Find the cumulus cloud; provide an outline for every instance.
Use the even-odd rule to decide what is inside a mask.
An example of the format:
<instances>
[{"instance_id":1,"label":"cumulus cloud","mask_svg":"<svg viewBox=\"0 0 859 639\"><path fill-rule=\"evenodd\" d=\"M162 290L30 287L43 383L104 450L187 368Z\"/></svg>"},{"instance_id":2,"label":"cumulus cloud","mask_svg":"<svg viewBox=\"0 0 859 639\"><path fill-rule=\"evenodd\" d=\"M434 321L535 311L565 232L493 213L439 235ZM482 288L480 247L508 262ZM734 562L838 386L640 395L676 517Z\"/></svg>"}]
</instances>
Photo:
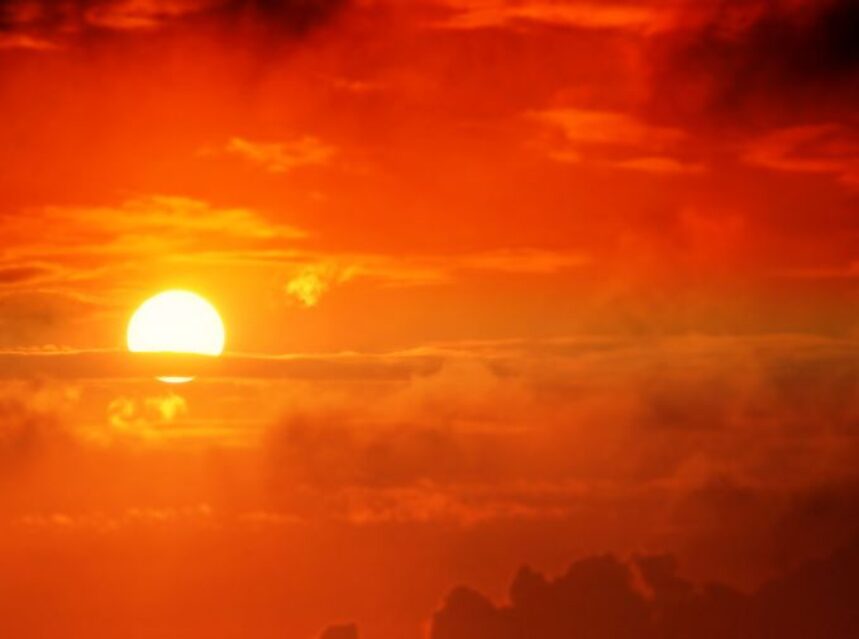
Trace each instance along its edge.
<instances>
[{"instance_id":1,"label":"cumulus cloud","mask_svg":"<svg viewBox=\"0 0 859 639\"><path fill-rule=\"evenodd\" d=\"M596 556L574 562L566 573L552 580L526 567L520 570L510 588L509 603L498 606L474 590L460 587L449 594L442 608L433 617L430 639L496 639L586 637L593 639L665 639L672 637L726 638L731 637L798 639L823 634L834 639L847 639L859 633L859 625L851 597L859 583L859 542L854 542L823 560L812 562L767 583L750 596L718 583L699 586L681 578L672 556L639 556L626 563L611 556Z\"/></svg>"}]
</instances>

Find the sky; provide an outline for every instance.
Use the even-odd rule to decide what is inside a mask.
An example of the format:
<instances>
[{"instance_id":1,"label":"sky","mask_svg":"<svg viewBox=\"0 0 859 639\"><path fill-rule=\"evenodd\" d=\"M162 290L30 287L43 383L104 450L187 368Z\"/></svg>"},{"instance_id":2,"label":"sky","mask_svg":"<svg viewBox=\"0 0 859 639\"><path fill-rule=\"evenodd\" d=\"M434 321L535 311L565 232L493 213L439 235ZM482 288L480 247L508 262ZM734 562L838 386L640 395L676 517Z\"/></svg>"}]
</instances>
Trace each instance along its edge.
<instances>
[{"instance_id":1,"label":"sky","mask_svg":"<svg viewBox=\"0 0 859 639\"><path fill-rule=\"evenodd\" d=\"M855 637L859 629L847 594L859 587L859 57L859 6L845 0L0 0L0 634L13 637L130 638L462 639ZM137 306L171 288L195 291L217 307L226 327L226 352L185 385L155 380L165 363L126 352L126 327Z\"/></svg>"}]
</instances>

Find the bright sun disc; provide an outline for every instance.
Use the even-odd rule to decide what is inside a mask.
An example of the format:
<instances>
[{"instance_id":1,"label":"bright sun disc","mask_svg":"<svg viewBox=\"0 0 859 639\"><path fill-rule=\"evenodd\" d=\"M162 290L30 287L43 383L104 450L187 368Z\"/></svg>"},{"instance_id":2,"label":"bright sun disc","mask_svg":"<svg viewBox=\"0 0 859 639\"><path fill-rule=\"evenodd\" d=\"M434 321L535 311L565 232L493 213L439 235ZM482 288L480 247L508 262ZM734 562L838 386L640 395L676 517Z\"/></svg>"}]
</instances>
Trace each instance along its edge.
<instances>
[{"instance_id":1,"label":"bright sun disc","mask_svg":"<svg viewBox=\"0 0 859 639\"><path fill-rule=\"evenodd\" d=\"M127 345L130 352L142 352L181 353L217 356L223 352L225 337L224 325L216 309L207 301L198 295L187 291L174 290L161 293L144 302L131 317L127 332ZM190 377L161 377L162 382L179 383L190 381Z\"/></svg>"}]
</instances>

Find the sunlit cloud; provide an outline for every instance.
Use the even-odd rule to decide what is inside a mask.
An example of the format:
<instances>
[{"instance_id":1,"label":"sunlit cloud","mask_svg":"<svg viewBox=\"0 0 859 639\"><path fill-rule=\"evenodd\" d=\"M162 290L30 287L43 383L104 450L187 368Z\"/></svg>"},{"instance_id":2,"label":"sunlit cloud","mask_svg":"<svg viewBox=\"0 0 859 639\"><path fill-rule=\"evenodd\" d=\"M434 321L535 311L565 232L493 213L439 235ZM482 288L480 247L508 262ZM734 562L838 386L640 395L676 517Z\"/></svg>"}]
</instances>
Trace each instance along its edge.
<instances>
[{"instance_id":1,"label":"sunlit cloud","mask_svg":"<svg viewBox=\"0 0 859 639\"><path fill-rule=\"evenodd\" d=\"M703 164L679 157L687 137L682 129L649 124L627 113L574 109L556 109L529 114L531 118L547 127L546 132L553 132L561 139L546 139L543 144L549 157L560 162L572 164L587 164L660 175L695 174L705 171Z\"/></svg>"},{"instance_id":2,"label":"sunlit cloud","mask_svg":"<svg viewBox=\"0 0 859 639\"><path fill-rule=\"evenodd\" d=\"M234 155L271 173L285 173L301 167L318 166L327 164L336 153L336 148L323 142L317 138L310 136L305 136L288 142L274 143L255 142L241 137L232 137L224 148L223 152L229 155Z\"/></svg>"},{"instance_id":3,"label":"sunlit cloud","mask_svg":"<svg viewBox=\"0 0 859 639\"><path fill-rule=\"evenodd\" d=\"M436 25L452 29L473 29L496 28L518 23L530 23L586 29L611 29L641 31L647 32L661 28L665 22L665 15L655 7L625 4L575 2L527 1L501 2L497 0L447 0L438 3L452 12L452 16Z\"/></svg>"},{"instance_id":4,"label":"sunlit cloud","mask_svg":"<svg viewBox=\"0 0 859 639\"><path fill-rule=\"evenodd\" d=\"M793 127L777 130L751 141L743 157L746 162L753 165L780 172L831 175L850 187L859 187L859 141L846 127L835 124L819 124Z\"/></svg>"},{"instance_id":5,"label":"sunlit cloud","mask_svg":"<svg viewBox=\"0 0 859 639\"><path fill-rule=\"evenodd\" d=\"M285 286L285 292L300 303L307 307L312 307L317 305L324 294L328 292L331 287L349 281L355 275L355 268L341 268L335 265L320 265L305 268L295 276L289 280Z\"/></svg>"},{"instance_id":6,"label":"sunlit cloud","mask_svg":"<svg viewBox=\"0 0 859 639\"><path fill-rule=\"evenodd\" d=\"M530 114L535 120L558 128L567 140L574 143L605 145L616 145L638 147L666 148L676 143L683 138L683 132L673 128L648 124L628 114L616 112L573 109L556 109Z\"/></svg>"},{"instance_id":7,"label":"sunlit cloud","mask_svg":"<svg viewBox=\"0 0 859 639\"><path fill-rule=\"evenodd\" d=\"M183 197L154 195L126 201L116 206L47 207L22 215L5 217L0 223L6 241L11 245L8 254L21 255L55 254L85 252L98 255L121 251L125 254L163 252L168 246L190 248L209 245L213 242L262 241L280 239L298 239L306 236L303 231L266 219L256 211L240 208L217 208L205 202ZM62 225L65 230L62 236L44 238L39 242L24 242L38 236L34 231L44 225L53 226Z\"/></svg>"},{"instance_id":8,"label":"sunlit cloud","mask_svg":"<svg viewBox=\"0 0 859 639\"><path fill-rule=\"evenodd\" d=\"M25 33L6 33L0 35L0 50L19 50L39 52L44 52L53 51L59 49L60 45L49 39L35 35L29 35Z\"/></svg>"},{"instance_id":9,"label":"sunlit cloud","mask_svg":"<svg viewBox=\"0 0 859 639\"><path fill-rule=\"evenodd\" d=\"M167 394L141 398L137 398L121 396L111 401L107 408L108 421L116 429L127 432L134 431L139 433L150 432L154 429L171 423L178 417L187 413L187 401L181 396L172 392Z\"/></svg>"},{"instance_id":10,"label":"sunlit cloud","mask_svg":"<svg viewBox=\"0 0 859 639\"><path fill-rule=\"evenodd\" d=\"M210 10L222 4L224 0L109 0L93 6L86 11L85 19L88 24L95 27L119 30L148 30L157 28L176 19Z\"/></svg>"},{"instance_id":11,"label":"sunlit cloud","mask_svg":"<svg viewBox=\"0 0 859 639\"><path fill-rule=\"evenodd\" d=\"M692 163L685 163L671 157L655 156L643 157L620 161L612 164L618 168L649 173L666 175L691 174L696 174L703 173L706 169L702 164Z\"/></svg>"}]
</instances>

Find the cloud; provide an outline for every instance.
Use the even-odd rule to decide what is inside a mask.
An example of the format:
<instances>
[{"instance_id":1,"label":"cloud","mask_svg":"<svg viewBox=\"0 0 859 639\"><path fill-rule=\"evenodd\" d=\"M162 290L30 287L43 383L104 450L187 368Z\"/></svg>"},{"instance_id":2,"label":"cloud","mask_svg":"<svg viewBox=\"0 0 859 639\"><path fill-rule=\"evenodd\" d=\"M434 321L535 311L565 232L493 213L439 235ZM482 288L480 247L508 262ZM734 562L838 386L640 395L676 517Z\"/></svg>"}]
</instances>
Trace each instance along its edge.
<instances>
[{"instance_id":1,"label":"cloud","mask_svg":"<svg viewBox=\"0 0 859 639\"><path fill-rule=\"evenodd\" d=\"M446 260L452 271L466 271L471 270L517 274L554 274L570 269L582 266L590 261L585 254L574 252L558 252L545 250L527 249L507 249L455 256L451 256Z\"/></svg>"},{"instance_id":2,"label":"cloud","mask_svg":"<svg viewBox=\"0 0 859 639\"><path fill-rule=\"evenodd\" d=\"M831 175L843 183L856 189L859 185L859 138L851 128L835 124L820 124L789 127L776 130L749 141L742 159L749 164L780 172L806 174Z\"/></svg>"},{"instance_id":3,"label":"cloud","mask_svg":"<svg viewBox=\"0 0 859 639\"><path fill-rule=\"evenodd\" d=\"M591 262L590 256L580 251L557 251L528 248L512 248L478 252L470 252L436 255L347 255L340 258L348 265L349 280L363 278L394 286L418 286L447 284L459 278L483 274L529 275L533 276L552 275L581 267Z\"/></svg>"},{"instance_id":4,"label":"cloud","mask_svg":"<svg viewBox=\"0 0 859 639\"><path fill-rule=\"evenodd\" d=\"M573 143L661 148L667 147L682 139L683 133L677 129L647 124L628 114L616 112L573 109L555 109L533 113L532 117L537 121L559 128L566 139Z\"/></svg>"},{"instance_id":5,"label":"cloud","mask_svg":"<svg viewBox=\"0 0 859 639\"><path fill-rule=\"evenodd\" d=\"M83 16L87 26L115 30L147 30L159 28L179 19L213 10L224 4L224 0L110 0L100 3L92 3Z\"/></svg>"},{"instance_id":6,"label":"cloud","mask_svg":"<svg viewBox=\"0 0 859 639\"><path fill-rule=\"evenodd\" d=\"M289 280L285 286L285 292L306 307L312 307L317 305L324 294L328 292L333 286L347 282L354 277L356 268L342 268L335 265L318 265L305 268Z\"/></svg>"},{"instance_id":7,"label":"cloud","mask_svg":"<svg viewBox=\"0 0 859 639\"><path fill-rule=\"evenodd\" d=\"M859 48L855 34L859 25L859 9L853 0L750 2L743 0L723 0L711 5L689 4L690 10L675 30L654 43L652 88L655 111L663 116L695 121L708 118L731 127L757 122L793 122L805 120L813 113L818 117L848 117L859 89Z\"/></svg>"},{"instance_id":8,"label":"cloud","mask_svg":"<svg viewBox=\"0 0 859 639\"><path fill-rule=\"evenodd\" d=\"M298 168L312 166L319 166L327 164L336 152L335 147L331 146L312 136L305 136L288 142L274 143L255 142L239 137L232 137L223 149L225 153L241 158L271 173L279 174L286 173Z\"/></svg>"},{"instance_id":9,"label":"cloud","mask_svg":"<svg viewBox=\"0 0 859 639\"><path fill-rule=\"evenodd\" d=\"M407 353L383 355L336 354L312 356L227 354L216 358L195 355L130 353L117 350L87 350L52 348L38 349L17 348L0 351L0 379L136 379L158 377L194 377L256 379L408 379L413 375L428 375L438 367L438 359L431 356Z\"/></svg>"},{"instance_id":10,"label":"cloud","mask_svg":"<svg viewBox=\"0 0 859 639\"><path fill-rule=\"evenodd\" d=\"M657 156L648 156L621 161L614 164L617 168L625 169L660 175L696 174L702 173L706 170L703 165L695 163L685 163L671 157Z\"/></svg>"},{"instance_id":11,"label":"cloud","mask_svg":"<svg viewBox=\"0 0 859 639\"><path fill-rule=\"evenodd\" d=\"M117 397L110 402L107 408L107 419L111 426L119 432L144 438L158 437L160 429L171 424L178 418L186 414L188 410L187 402L183 397L173 392L166 394L139 398L123 396Z\"/></svg>"},{"instance_id":12,"label":"cloud","mask_svg":"<svg viewBox=\"0 0 859 639\"><path fill-rule=\"evenodd\" d=\"M23 264L15 266L0 267L0 287L5 286L12 286L20 284L29 284L43 276L52 272L51 268L45 265L35 264Z\"/></svg>"},{"instance_id":13,"label":"cloud","mask_svg":"<svg viewBox=\"0 0 859 639\"><path fill-rule=\"evenodd\" d=\"M49 342L51 337L55 337L83 319L103 311L106 307L99 302L82 295L22 286L0 294L0 348L28 344L39 343L47 337ZM26 273L23 271L17 271L18 276Z\"/></svg>"},{"instance_id":14,"label":"cloud","mask_svg":"<svg viewBox=\"0 0 859 639\"><path fill-rule=\"evenodd\" d=\"M859 584L859 541L855 541L828 557L805 565L767 583L750 597L718 583L699 586L679 577L675 560L670 556L641 556L625 563L611 556L597 556L575 561L563 575L551 580L528 568L522 568L511 585L508 604L497 606L473 589L459 587L450 593L441 609L435 613L429 635L431 639L500 639L584 637L595 639L621 639L662 638L680 636L718 639L728 637L799 639L824 633L833 639L847 639L859 632L852 596Z\"/></svg>"},{"instance_id":15,"label":"cloud","mask_svg":"<svg viewBox=\"0 0 859 639\"><path fill-rule=\"evenodd\" d=\"M315 28L323 26L337 17L341 11L350 6L350 0L315 0L311 2L304 0L225 0L218 13L220 17L238 24L251 23L263 30L298 35L302 35Z\"/></svg>"},{"instance_id":16,"label":"cloud","mask_svg":"<svg viewBox=\"0 0 859 639\"><path fill-rule=\"evenodd\" d=\"M585 29L611 29L647 32L661 28L665 16L654 7L617 3L561 2L526 0L503 2L496 0L447 0L438 3L450 12L451 16L434 24L434 26L452 29L479 29L505 27L510 25L527 23Z\"/></svg>"},{"instance_id":17,"label":"cloud","mask_svg":"<svg viewBox=\"0 0 859 639\"><path fill-rule=\"evenodd\" d=\"M71 35L98 30L107 30L123 32L144 32L180 26L191 19L218 24L239 30L251 27L293 36L298 36L327 22L349 3L345 0L318 0L310 3L300 0L72 0L68 2L56 2L52 0L1 0L0 5L0 30L15 32L25 29L37 31L44 34Z\"/></svg>"},{"instance_id":18,"label":"cloud","mask_svg":"<svg viewBox=\"0 0 859 639\"><path fill-rule=\"evenodd\" d=\"M23 33L0 33L0 50L17 50L43 52L52 51L58 49L59 45L48 39Z\"/></svg>"},{"instance_id":19,"label":"cloud","mask_svg":"<svg viewBox=\"0 0 859 639\"><path fill-rule=\"evenodd\" d=\"M22 381L17 383L0 385L0 481L4 482L10 476L18 477L20 472L31 470L43 462L46 457L55 452L70 449L74 443L74 438L61 416L75 404L79 394L76 388L67 384L50 385L39 381ZM0 490L0 511L6 500L6 490Z\"/></svg>"},{"instance_id":20,"label":"cloud","mask_svg":"<svg viewBox=\"0 0 859 639\"><path fill-rule=\"evenodd\" d=\"M569 163L584 163L660 175L670 175L700 173L703 169L702 165L674 156L681 151L687 136L680 129L650 124L627 113L576 109L551 109L532 113L530 118L544 125L547 132L556 132L555 138L549 138L544 142L549 156L557 161Z\"/></svg>"},{"instance_id":21,"label":"cloud","mask_svg":"<svg viewBox=\"0 0 859 639\"><path fill-rule=\"evenodd\" d=\"M67 513L61 512L24 514L15 519L15 525L31 533L43 531L56 532L87 532L100 534L115 533L130 529L174 529L178 526L185 526L193 528L206 528L212 526L213 510L208 504L198 504L193 506L156 508L150 507L132 507L118 513L97 512L93 513Z\"/></svg>"},{"instance_id":22,"label":"cloud","mask_svg":"<svg viewBox=\"0 0 859 639\"><path fill-rule=\"evenodd\" d=\"M10 273L23 273L25 269L40 268L46 273L42 283L45 288L55 285L66 292L101 274L100 270L109 264L114 269L135 265L146 259L153 261L201 259L218 256L222 259L245 252L282 249L307 236L304 231L268 218L256 210L238 207L217 207L200 200L177 196L149 195L127 200L116 205L74 206L48 206L0 218L0 233L5 251L5 269ZM64 233L45 236L43 228L64 228Z\"/></svg>"},{"instance_id":23,"label":"cloud","mask_svg":"<svg viewBox=\"0 0 859 639\"><path fill-rule=\"evenodd\" d=\"M121 241L132 249L135 242L142 248L158 239L186 244L194 244L221 239L248 240L294 239L303 237L304 233L297 229L267 220L256 211L243 208L218 208L200 200L175 196L151 195L126 201L115 207L47 207L42 213L41 223L63 224L75 239L104 240L106 235L109 240ZM7 222L13 233L18 226L29 229L29 222L13 219Z\"/></svg>"},{"instance_id":24,"label":"cloud","mask_svg":"<svg viewBox=\"0 0 859 639\"><path fill-rule=\"evenodd\" d=\"M359 635L357 626L354 624L343 624L329 627L320 635L320 639L358 639Z\"/></svg>"}]
</instances>

